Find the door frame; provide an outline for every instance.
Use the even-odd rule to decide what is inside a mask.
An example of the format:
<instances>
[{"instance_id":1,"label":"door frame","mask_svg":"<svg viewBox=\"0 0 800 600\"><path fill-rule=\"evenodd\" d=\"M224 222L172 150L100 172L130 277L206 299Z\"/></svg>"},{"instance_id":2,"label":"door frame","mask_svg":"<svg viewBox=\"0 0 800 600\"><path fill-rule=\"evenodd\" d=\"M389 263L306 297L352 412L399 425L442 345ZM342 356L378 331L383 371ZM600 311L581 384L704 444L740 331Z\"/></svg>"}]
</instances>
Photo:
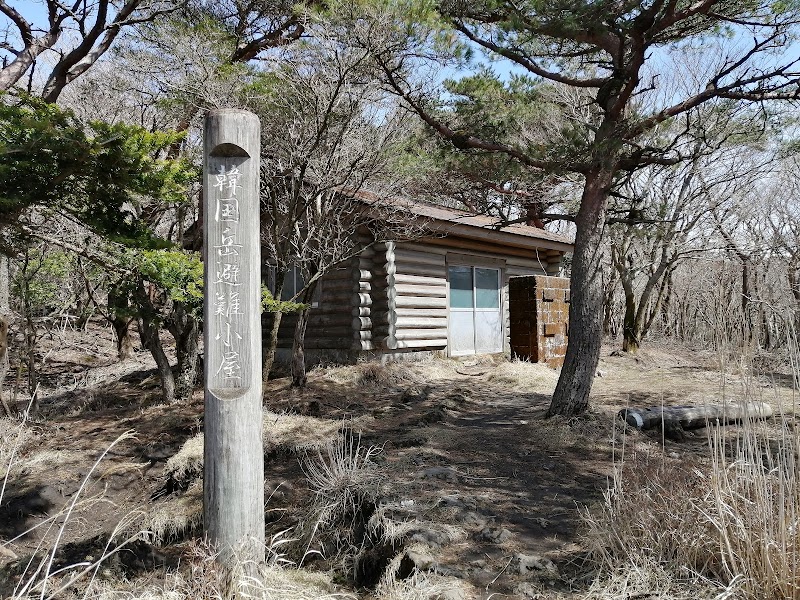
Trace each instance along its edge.
<instances>
[{"instance_id":1,"label":"door frame","mask_svg":"<svg viewBox=\"0 0 800 600\"><path fill-rule=\"evenodd\" d=\"M478 354L474 352L469 354L458 353L454 355L451 342L451 325L450 286L450 267L471 267L473 303L472 312L474 321L474 315L477 309L475 301L475 268L493 269L497 272L498 284L500 324L500 349L495 354L505 353L506 323L505 315L506 313L504 287L506 261L502 259L476 255L471 255L456 253L448 253L446 257L446 277L447 335L447 357L455 357L472 356ZM473 324L473 335L476 333Z\"/></svg>"}]
</instances>

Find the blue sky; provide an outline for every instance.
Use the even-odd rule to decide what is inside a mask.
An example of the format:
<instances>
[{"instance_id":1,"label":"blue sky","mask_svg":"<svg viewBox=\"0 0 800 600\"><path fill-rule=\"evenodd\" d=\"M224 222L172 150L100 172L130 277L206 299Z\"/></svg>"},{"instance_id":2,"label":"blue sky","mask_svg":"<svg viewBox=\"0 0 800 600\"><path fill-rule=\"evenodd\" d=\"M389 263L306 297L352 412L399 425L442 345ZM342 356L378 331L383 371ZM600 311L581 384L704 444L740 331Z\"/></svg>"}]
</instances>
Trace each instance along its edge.
<instances>
[{"instance_id":1,"label":"blue sky","mask_svg":"<svg viewBox=\"0 0 800 600\"><path fill-rule=\"evenodd\" d=\"M483 56L481 50L476 47L472 68L461 70L448 67L442 69L436 74L439 81L449 78L458 78L474 70L476 64L484 64L489 66L501 79L506 80L510 78L512 74L525 74L525 70L511 62L503 59L497 60L490 60ZM10 4L24 16L36 25L45 26L47 22L47 12L44 0L8 0ZM668 51L661 49L654 49L654 58L647 63L654 66L663 61L663 66L669 69L680 69L682 65L666 59L668 55ZM786 47L784 58L797 58L800 54L800 44L793 43ZM739 38L749 42L751 38L746 35ZM735 44L736 37L732 38Z\"/></svg>"}]
</instances>

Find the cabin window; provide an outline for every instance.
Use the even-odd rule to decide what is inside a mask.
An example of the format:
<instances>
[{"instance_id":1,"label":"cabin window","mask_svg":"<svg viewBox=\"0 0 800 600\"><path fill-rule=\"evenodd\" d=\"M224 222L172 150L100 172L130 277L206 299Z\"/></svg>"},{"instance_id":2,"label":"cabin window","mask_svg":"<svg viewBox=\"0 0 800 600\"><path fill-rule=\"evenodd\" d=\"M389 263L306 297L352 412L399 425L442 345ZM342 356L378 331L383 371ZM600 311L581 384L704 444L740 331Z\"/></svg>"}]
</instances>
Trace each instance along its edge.
<instances>
[{"instance_id":1,"label":"cabin window","mask_svg":"<svg viewBox=\"0 0 800 600\"><path fill-rule=\"evenodd\" d=\"M283 288L281 295L281 300L286 301L290 300L303 289L304 283L304 279L300 268L295 265L292 265L286 275ZM301 301L298 297L295 301Z\"/></svg>"},{"instance_id":2,"label":"cabin window","mask_svg":"<svg viewBox=\"0 0 800 600\"><path fill-rule=\"evenodd\" d=\"M448 342L450 355L454 356L485 353L503 352L503 336L500 291L500 269L465 266L450 266L448 270L449 296Z\"/></svg>"},{"instance_id":3,"label":"cabin window","mask_svg":"<svg viewBox=\"0 0 800 600\"><path fill-rule=\"evenodd\" d=\"M305 284L301 269L297 265L292 265L287 272L284 280L284 284L280 299L283 301L290 301L298 292L302 291ZM270 291L275 294L277 270L274 265L269 265L268 270L266 283ZM319 283L316 288L315 292L312 299L311 308L317 308L319 303L321 283ZM299 302L301 298L295 298L294 301Z\"/></svg>"}]
</instances>

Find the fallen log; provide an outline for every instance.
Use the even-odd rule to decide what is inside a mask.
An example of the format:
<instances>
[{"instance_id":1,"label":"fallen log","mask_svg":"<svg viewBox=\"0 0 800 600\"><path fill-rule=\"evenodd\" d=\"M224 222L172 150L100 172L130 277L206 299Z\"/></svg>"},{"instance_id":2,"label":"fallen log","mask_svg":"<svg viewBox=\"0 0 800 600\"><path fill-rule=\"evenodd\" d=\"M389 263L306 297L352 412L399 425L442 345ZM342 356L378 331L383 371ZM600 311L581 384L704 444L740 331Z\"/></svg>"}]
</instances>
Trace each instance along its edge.
<instances>
[{"instance_id":1,"label":"fallen log","mask_svg":"<svg viewBox=\"0 0 800 600\"><path fill-rule=\"evenodd\" d=\"M709 424L726 424L740 422L746 419L767 419L773 417L773 410L768 404L761 402L724 402L699 406L663 406L643 408L626 408L619 411L618 416L628 424L639 429L663 428L669 430L677 428L688 429L695 429L705 427Z\"/></svg>"}]
</instances>

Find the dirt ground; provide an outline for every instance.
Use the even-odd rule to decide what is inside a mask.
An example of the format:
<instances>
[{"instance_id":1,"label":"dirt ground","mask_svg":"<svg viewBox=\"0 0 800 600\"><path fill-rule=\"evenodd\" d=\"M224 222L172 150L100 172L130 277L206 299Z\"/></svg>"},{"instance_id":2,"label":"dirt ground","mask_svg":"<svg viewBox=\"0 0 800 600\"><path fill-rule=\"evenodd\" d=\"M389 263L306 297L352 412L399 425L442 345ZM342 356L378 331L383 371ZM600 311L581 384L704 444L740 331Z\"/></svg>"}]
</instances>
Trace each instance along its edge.
<instances>
[{"instance_id":1,"label":"dirt ground","mask_svg":"<svg viewBox=\"0 0 800 600\"><path fill-rule=\"evenodd\" d=\"M414 566L463 583L461 591L442 598L580 598L593 575L584 558L579 512L600 501L624 436L675 458L704 451L706 438L702 430L678 441L624 429L615 416L620 407L694 403L737 397L748 387L789 416L795 406L789 378L767 364L760 379L739 376L736 364L720 364L719 354L653 345L634 357L604 347L588 415L573 419L543 419L558 374L544 366L486 357L459 361L444 359L384 366L372 363L312 370L306 390L290 390L288 378L273 379L265 390L266 406L277 432L289 415L306 415L321 429L326 422L332 432L351 429L363 447L376 446L382 450L375 458L380 476L378 505L401 529ZM116 362L111 331L94 323L89 333L57 328L42 344L41 413L23 428L9 418L0 422L0 435L6 441L2 464L13 463L0 505L0 541L12 540L0 558L0 598L9 595L23 571L26 557L58 540L55 566L95 559L116 527L119 540L166 513L173 520L158 539L136 542L103 567L110 577L154 577L181 562L199 532L197 487L176 479L167 462L202 430L202 390L197 390L189 404L162 405L152 362L144 352L123 363ZM300 524L311 495L298 459L304 455L302 435L267 452L266 479L268 534L280 534ZM9 456L9 442L19 434L22 442L14 457ZM331 569L331 562L308 560L309 568ZM349 591L367 599L373 596L369 586L354 590ZM376 583L378 572L365 573L361 583ZM16 404L25 405L21 391ZM379 559L373 568L386 567Z\"/></svg>"}]
</instances>

